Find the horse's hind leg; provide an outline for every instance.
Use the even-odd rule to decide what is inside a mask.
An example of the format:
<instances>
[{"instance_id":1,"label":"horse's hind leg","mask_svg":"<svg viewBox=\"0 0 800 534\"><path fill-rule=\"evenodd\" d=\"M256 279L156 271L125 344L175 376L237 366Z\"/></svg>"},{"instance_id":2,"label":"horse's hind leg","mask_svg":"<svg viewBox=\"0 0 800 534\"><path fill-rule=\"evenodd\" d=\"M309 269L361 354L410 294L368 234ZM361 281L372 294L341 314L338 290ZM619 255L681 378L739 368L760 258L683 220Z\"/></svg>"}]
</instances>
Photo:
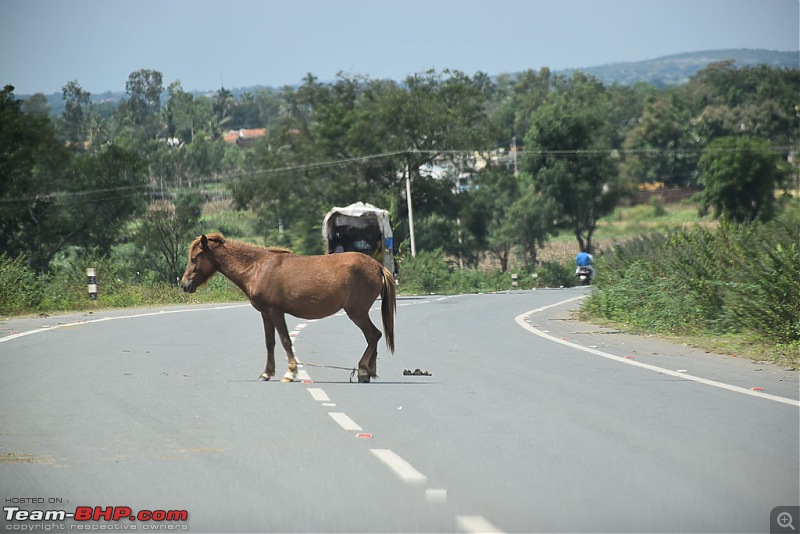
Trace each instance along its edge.
<instances>
[{"instance_id":1,"label":"horse's hind leg","mask_svg":"<svg viewBox=\"0 0 800 534\"><path fill-rule=\"evenodd\" d=\"M358 312L354 312L350 310L346 310L349 318L360 328L364 335L367 342L367 347L359 362L358 369L358 381L364 383L369 383L371 378L377 378L377 346L382 334L369 318L368 311Z\"/></svg>"},{"instance_id":2,"label":"horse's hind leg","mask_svg":"<svg viewBox=\"0 0 800 534\"><path fill-rule=\"evenodd\" d=\"M281 342L286 353L288 364L288 369L281 381L284 382L293 382L297 377L297 363L294 354L293 354L292 343L285 320L283 313L277 313L271 313L271 318L278 332Z\"/></svg>"},{"instance_id":3,"label":"horse's hind leg","mask_svg":"<svg viewBox=\"0 0 800 534\"><path fill-rule=\"evenodd\" d=\"M264 371L260 376L258 380L267 381L275 375L275 362L274 358L275 338L275 327L273 322L267 313L261 312L264 328L267 353L267 357L266 366Z\"/></svg>"}]
</instances>

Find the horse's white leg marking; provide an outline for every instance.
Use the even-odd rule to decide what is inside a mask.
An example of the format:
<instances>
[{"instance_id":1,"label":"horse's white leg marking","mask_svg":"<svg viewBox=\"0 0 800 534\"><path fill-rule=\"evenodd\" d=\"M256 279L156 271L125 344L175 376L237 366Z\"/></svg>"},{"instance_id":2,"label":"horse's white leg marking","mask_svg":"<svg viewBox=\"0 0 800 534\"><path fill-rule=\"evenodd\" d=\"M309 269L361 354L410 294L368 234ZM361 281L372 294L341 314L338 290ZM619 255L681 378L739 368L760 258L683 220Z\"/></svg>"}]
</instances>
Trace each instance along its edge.
<instances>
[{"instance_id":1,"label":"horse's white leg marking","mask_svg":"<svg viewBox=\"0 0 800 534\"><path fill-rule=\"evenodd\" d=\"M297 379L297 373L298 372L289 370L285 373L286 374L282 377L281 382L292 382Z\"/></svg>"}]
</instances>

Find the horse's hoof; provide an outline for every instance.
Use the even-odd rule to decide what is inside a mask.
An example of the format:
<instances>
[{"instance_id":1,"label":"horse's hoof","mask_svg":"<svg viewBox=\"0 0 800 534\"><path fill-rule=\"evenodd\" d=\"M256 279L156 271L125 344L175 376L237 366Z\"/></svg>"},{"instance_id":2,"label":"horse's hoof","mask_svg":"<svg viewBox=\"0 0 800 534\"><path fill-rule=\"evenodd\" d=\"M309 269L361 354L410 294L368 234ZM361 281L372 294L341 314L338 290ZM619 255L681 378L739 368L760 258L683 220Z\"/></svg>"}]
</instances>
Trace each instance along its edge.
<instances>
[{"instance_id":1,"label":"horse's hoof","mask_svg":"<svg viewBox=\"0 0 800 534\"><path fill-rule=\"evenodd\" d=\"M262 373L259 377L258 380L261 381L269 381L271 377L267 374L266 373Z\"/></svg>"},{"instance_id":2,"label":"horse's hoof","mask_svg":"<svg viewBox=\"0 0 800 534\"><path fill-rule=\"evenodd\" d=\"M370 383L371 378L369 374L364 373L364 375L360 371L358 377L358 382L361 383Z\"/></svg>"},{"instance_id":3,"label":"horse's hoof","mask_svg":"<svg viewBox=\"0 0 800 534\"><path fill-rule=\"evenodd\" d=\"M292 382L296 380L296 373L289 371L281 378L281 382L285 383Z\"/></svg>"}]
</instances>

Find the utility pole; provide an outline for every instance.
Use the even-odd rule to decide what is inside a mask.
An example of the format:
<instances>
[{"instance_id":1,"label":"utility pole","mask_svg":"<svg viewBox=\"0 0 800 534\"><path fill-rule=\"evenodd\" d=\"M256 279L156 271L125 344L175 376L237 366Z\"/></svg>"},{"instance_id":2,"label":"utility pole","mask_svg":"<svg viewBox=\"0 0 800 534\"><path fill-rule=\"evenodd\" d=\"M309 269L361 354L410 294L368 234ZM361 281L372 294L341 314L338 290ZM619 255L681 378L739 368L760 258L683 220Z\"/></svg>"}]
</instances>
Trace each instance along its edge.
<instances>
[{"instance_id":1,"label":"utility pole","mask_svg":"<svg viewBox=\"0 0 800 534\"><path fill-rule=\"evenodd\" d=\"M410 239L411 243L411 252L413 258L416 254L415 238L413 218L412 200L411 195L410 153L406 152L406 191Z\"/></svg>"},{"instance_id":2,"label":"utility pole","mask_svg":"<svg viewBox=\"0 0 800 534\"><path fill-rule=\"evenodd\" d=\"M519 175L517 157L517 153L516 136L513 136L512 139L513 163L514 175L516 177L520 176Z\"/></svg>"}]
</instances>

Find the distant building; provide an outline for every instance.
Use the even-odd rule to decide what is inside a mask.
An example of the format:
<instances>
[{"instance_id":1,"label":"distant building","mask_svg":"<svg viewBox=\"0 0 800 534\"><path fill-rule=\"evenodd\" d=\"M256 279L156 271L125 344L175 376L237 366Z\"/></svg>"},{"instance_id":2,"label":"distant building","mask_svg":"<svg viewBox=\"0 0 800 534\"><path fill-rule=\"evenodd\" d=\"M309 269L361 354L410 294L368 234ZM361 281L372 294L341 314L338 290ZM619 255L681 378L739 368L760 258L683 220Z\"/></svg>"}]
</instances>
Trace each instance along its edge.
<instances>
[{"instance_id":1,"label":"distant building","mask_svg":"<svg viewBox=\"0 0 800 534\"><path fill-rule=\"evenodd\" d=\"M250 145L254 139L265 136L266 134L266 128L257 128L255 129L247 129L231 130L226 133L223 138L226 143L231 145L246 146Z\"/></svg>"}]
</instances>

